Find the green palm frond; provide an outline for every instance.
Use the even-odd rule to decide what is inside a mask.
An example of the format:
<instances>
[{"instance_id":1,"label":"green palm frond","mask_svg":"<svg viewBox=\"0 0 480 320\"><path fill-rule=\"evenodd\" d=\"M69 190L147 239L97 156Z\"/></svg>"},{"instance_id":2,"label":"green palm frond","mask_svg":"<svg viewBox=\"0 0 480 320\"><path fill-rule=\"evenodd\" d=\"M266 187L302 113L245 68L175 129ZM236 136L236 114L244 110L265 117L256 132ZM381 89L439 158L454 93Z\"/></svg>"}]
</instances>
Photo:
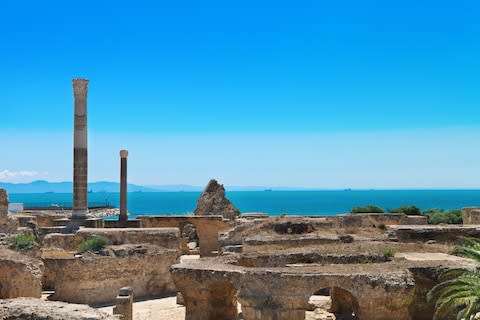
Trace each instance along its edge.
<instances>
[{"instance_id":1,"label":"green palm frond","mask_svg":"<svg viewBox=\"0 0 480 320\"><path fill-rule=\"evenodd\" d=\"M457 320L473 320L480 309L480 270L471 271L463 269L453 269L444 273L440 278L441 282L430 290L427 295L427 300L431 302L435 301L435 309L434 320L444 319L450 315L456 313L457 315ZM480 243L478 239L472 238L461 238L463 246L455 249L454 254L475 260L480 263Z\"/></svg>"}]
</instances>

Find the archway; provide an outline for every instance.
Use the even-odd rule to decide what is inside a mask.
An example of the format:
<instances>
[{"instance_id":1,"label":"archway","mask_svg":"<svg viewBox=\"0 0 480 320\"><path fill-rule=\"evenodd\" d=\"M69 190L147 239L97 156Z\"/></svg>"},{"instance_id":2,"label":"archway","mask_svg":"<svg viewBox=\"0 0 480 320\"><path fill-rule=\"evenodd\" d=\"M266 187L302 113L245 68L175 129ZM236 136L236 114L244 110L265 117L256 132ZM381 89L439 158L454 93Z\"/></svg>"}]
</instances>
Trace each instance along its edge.
<instances>
[{"instance_id":1,"label":"archway","mask_svg":"<svg viewBox=\"0 0 480 320\"><path fill-rule=\"evenodd\" d=\"M338 287L333 287L331 288L323 288L315 292L309 299L309 308L306 314L305 320L311 320L323 317L324 318L334 320L359 320L358 315L359 307L357 299L348 291Z\"/></svg>"},{"instance_id":2,"label":"archway","mask_svg":"<svg viewBox=\"0 0 480 320\"><path fill-rule=\"evenodd\" d=\"M237 290L233 284L228 282L216 282L209 287L210 309L210 314L209 318L213 320L242 320L243 316L241 310L241 306L238 302L237 297Z\"/></svg>"}]
</instances>

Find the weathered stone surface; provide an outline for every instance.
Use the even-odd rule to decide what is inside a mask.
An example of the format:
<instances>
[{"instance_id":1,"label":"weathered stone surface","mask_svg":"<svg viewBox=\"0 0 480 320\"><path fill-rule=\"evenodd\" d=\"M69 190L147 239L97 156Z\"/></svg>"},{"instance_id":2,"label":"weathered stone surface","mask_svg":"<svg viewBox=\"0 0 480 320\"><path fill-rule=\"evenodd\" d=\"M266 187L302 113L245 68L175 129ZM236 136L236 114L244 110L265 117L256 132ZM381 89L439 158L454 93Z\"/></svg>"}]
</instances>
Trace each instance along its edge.
<instances>
[{"instance_id":1,"label":"weathered stone surface","mask_svg":"<svg viewBox=\"0 0 480 320\"><path fill-rule=\"evenodd\" d=\"M33 259L10 250L4 249L0 249L0 299L14 298L19 297L40 297L42 288L41 283L44 265L39 259Z\"/></svg>"},{"instance_id":2,"label":"weathered stone surface","mask_svg":"<svg viewBox=\"0 0 480 320\"><path fill-rule=\"evenodd\" d=\"M115 300L117 293L120 288L128 286L132 287L135 297L156 296L176 291L169 269L171 265L179 261L180 251L172 249L166 249L144 243L143 245L124 245L107 247L111 252L107 255L88 253L75 257L53 258L44 258L45 267L47 272L54 275L48 278L53 279L55 292L51 299L70 302L90 304L111 303Z\"/></svg>"},{"instance_id":3,"label":"weathered stone surface","mask_svg":"<svg viewBox=\"0 0 480 320\"><path fill-rule=\"evenodd\" d=\"M266 319L287 320L305 320L306 310L311 309L309 298L316 293L328 288L332 299L332 311L339 314L353 312L359 320L408 320L417 319L418 312L426 312L421 319L432 318L431 305L417 304L418 299L424 299L425 292L438 280L438 276L444 271L458 267L472 270L476 267L474 263L452 256L440 255L441 260L431 259L426 254L425 259L410 259L406 257L389 262L360 264L297 264L280 267L276 266L269 266L265 268L238 266L235 256L208 258L185 261L181 264L172 266L172 271L175 282L184 299L186 310L186 320L238 319L237 312L237 300L241 305L243 318L247 320L262 320ZM428 278L416 287L420 277Z\"/></svg>"},{"instance_id":4,"label":"weathered stone surface","mask_svg":"<svg viewBox=\"0 0 480 320\"><path fill-rule=\"evenodd\" d=\"M343 228L348 227L353 227L357 228L364 227L377 227L381 225L420 225L427 224L427 218L424 216L409 216L402 214L396 214L388 213L390 214L378 213L366 213L364 214L348 214L340 215L332 217L328 217L327 220L333 222L334 226Z\"/></svg>"},{"instance_id":5,"label":"weathered stone surface","mask_svg":"<svg viewBox=\"0 0 480 320\"><path fill-rule=\"evenodd\" d=\"M462 208L461 212L463 220L463 224L474 224L479 225L480 223L480 207L465 207L467 208Z\"/></svg>"},{"instance_id":6,"label":"weathered stone surface","mask_svg":"<svg viewBox=\"0 0 480 320\"><path fill-rule=\"evenodd\" d=\"M406 225L390 226L395 233L396 238L400 241L408 242L411 241L423 241L434 240L440 242L447 242L454 243L458 241L460 237L480 237L480 228L476 226L450 225L412 225L410 226Z\"/></svg>"},{"instance_id":7,"label":"weathered stone surface","mask_svg":"<svg viewBox=\"0 0 480 320\"><path fill-rule=\"evenodd\" d=\"M121 319L118 317L109 315L84 305L71 304L60 302L45 301L40 299L28 298L19 298L17 299L0 300L0 319L7 320L63 320L67 319L72 320L108 320Z\"/></svg>"},{"instance_id":8,"label":"weathered stone surface","mask_svg":"<svg viewBox=\"0 0 480 320\"><path fill-rule=\"evenodd\" d=\"M225 189L223 185L219 184L216 180L212 179L209 182L207 186L201 195L198 201L197 206L194 212L195 215L220 215L227 219L232 220L236 218L240 215L240 211L236 208L233 205L225 196Z\"/></svg>"},{"instance_id":9,"label":"weathered stone surface","mask_svg":"<svg viewBox=\"0 0 480 320\"><path fill-rule=\"evenodd\" d=\"M113 309L113 315L122 315L122 320L133 320L133 289L130 287L124 287L120 289L115 301L115 306Z\"/></svg>"}]
</instances>

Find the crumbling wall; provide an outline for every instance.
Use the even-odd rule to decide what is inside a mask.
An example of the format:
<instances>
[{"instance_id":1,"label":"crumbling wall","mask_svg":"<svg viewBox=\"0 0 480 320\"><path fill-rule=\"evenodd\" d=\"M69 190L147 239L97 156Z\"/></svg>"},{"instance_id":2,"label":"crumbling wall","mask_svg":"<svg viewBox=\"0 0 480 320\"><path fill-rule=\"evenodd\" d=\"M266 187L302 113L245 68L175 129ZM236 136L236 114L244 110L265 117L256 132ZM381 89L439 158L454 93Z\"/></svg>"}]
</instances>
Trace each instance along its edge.
<instances>
[{"instance_id":1,"label":"crumbling wall","mask_svg":"<svg viewBox=\"0 0 480 320\"><path fill-rule=\"evenodd\" d=\"M171 265L179 262L180 250L165 249L147 245L124 245L122 246L112 246L101 253L105 255L87 253L79 257L73 257L69 259L45 259L45 264L50 273L55 273L54 285L55 293L51 299L69 302L87 304L109 303L113 302L120 288L128 286L133 288L135 297L155 296L177 291L169 271Z\"/></svg>"},{"instance_id":2,"label":"crumbling wall","mask_svg":"<svg viewBox=\"0 0 480 320\"><path fill-rule=\"evenodd\" d=\"M0 252L0 299L4 299L20 297L35 297L40 298L42 287L41 283L43 270L43 264L40 260L31 258L3 248Z\"/></svg>"}]
</instances>

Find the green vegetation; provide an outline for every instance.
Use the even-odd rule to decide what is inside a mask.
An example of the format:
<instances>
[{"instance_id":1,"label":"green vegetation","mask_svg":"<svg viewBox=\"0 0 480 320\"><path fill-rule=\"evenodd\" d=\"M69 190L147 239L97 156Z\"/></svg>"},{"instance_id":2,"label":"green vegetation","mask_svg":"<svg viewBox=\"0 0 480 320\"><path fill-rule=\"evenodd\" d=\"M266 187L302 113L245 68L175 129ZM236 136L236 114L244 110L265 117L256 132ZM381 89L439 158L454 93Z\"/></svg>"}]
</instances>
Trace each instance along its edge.
<instances>
[{"instance_id":1,"label":"green vegetation","mask_svg":"<svg viewBox=\"0 0 480 320\"><path fill-rule=\"evenodd\" d=\"M387 228L385 224L383 223L382 223L378 225L377 228L383 231L385 231Z\"/></svg>"},{"instance_id":2,"label":"green vegetation","mask_svg":"<svg viewBox=\"0 0 480 320\"><path fill-rule=\"evenodd\" d=\"M444 273L441 278L442 282L434 287L428 292L427 297L429 302L435 301L435 309L434 320L447 318L449 314L457 313L457 319L466 319L470 320L476 318L476 314L480 311L480 271L469 271L461 269L456 269ZM463 238L464 245L456 249L454 253L474 260L480 263L480 243L478 239L470 238Z\"/></svg>"},{"instance_id":3,"label":"green vegetation","mask_svg":"<svg viewBox=\"0 0 480 320\"><path fill-rule=\"evenodd\" d=\"M39 244L39 241L34 235L30 234L20 234L10 238L10 247L15 250L18 251L24 250L26 249L30 249Z\"/></svg>"},{"instance_id":4,"label":"green vegetation","mask_svg":"<svg viewBox=\"0 0 480 320\"><path fill-rule=\"evenodd\" d=\"M462 224L463 220L462 221L462 216L460 210L450 210L446 211L443 209L434 208L436 209L430 209L423 212L422 214L426 216L429 224L439 224L443 223L448 224Z\"/></svg>"},{"instance_id":5,"label":"green vegetation","mask_svg":"<svg viewBox=\"0 0 480 320\"><path fill-rule=\"evenodd\" d=\"M394 213L401 213L407 215L421 215L421 210L416 206L410 205L412 206L402 206L398 208L388 210L389 212Z\"/></svg>"},{"instance_id":6,"label":"green vegetation","mask_svg":"<svg viewBox=\"0 0 480 320\"><path fill-rule=\"evenodd\" d=\"M104 248L107 243L107 239L103 237L93 235L95 236L90 236L80 244L80 252L91 251L97 251L103 248Z\"/></svg>"},{"instance_id":7,"label":"green vegetation","mask_svg":"<svg viewBox=\"0 0 480 320\"><path fill-rule=\"evenodd\" d=\"M395 256L396 250L394 247L388 247L384 249L384 257L388 259L389 259Z\"/></svg>"},{"instance_id":8,"label":"green vegetation","mask_svg":"<svg viewBox=\"0 0 480 320\"><path fill-rule=\"evenodd\" d=\"M355 207L351 209L351 213L384 213L384 210L381 208L375 205L366 205L368 206L360 207Z\"/></svg>"}]
</instances>

